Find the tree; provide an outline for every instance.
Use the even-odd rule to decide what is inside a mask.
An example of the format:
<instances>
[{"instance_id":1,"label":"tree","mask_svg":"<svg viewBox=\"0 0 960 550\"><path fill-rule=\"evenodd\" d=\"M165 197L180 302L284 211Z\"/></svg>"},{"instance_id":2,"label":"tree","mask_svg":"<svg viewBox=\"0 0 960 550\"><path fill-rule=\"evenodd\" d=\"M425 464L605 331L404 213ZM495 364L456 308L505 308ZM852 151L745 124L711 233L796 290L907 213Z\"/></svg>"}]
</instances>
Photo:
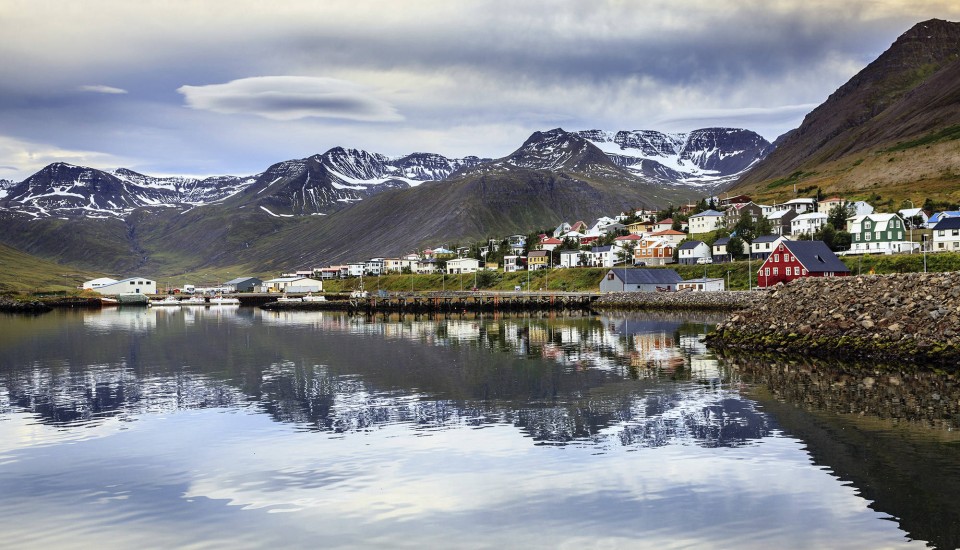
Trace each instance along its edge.
<instances>
[{"instance_id":1,"label":"tree","mask_svg":"<svg viewBox=\"0 0 960 550\"><path fill-rule=\"evenodd\" d=\"M628 265L633 263L634 251L634 242L629 242L625 247L620 249L617 253L617 259L618 263L623 263Z\"/></svg>"},{"instance_id":2,"label":"tree","mask_svg":"<svg viewBox=\"0 0 960 550\"><path fill-rule=\"evenodd\" d=\"M832 226L836 231L846 230L846 220L854 215L853 205L851 204L845 206L838 204L832 208L828 214L827 223Z\"/></svg>"},{"instance_id":3,"label":"tree","mask_svg":"<svg viewBox=\"0 0 960 550\"><path fill-rule=\"evenodd\" d=\"M741 259L746 256L743 251L745 242L738 236L734 236L730 238L727 244L727 251L733 259Z\"/></svg>"},{"instance_id":4,"label":"tree","mask_svg":"<svg viewBox=\"0 0 960 550\"><path fill-rule=\"evenodd\" d=\"M755 236L761 236L768 235L772 234L773 229L770 220L765 217L761 216L759 220L757 221L755 229Z\"/></svg>"}]
</instances>

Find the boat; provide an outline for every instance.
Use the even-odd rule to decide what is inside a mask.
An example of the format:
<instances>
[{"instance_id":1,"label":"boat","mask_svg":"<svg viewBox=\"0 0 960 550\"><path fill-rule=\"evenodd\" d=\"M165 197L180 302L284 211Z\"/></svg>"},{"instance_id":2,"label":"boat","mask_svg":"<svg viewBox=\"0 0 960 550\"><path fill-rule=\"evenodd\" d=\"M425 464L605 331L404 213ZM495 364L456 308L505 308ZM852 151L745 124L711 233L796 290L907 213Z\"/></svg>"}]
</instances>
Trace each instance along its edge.
<instances>
[{"instance_id":1,"label":"boat","mask_svg":"<svg viewBox=\"0 0 960 550\"><path fill-rule=\"evenodd\" d=\"M151 301L147 304L152 307L178 307L181 305L179 300L172 296L168 296L162 300Z\"/></svg>"},{"instance_id":2,"label":"boat","mask_svg":"<svg viewBox=\"0 0 960 550\"><path fill-rule=\"evenodd\" d=\"M208 304L205 298L201 296L192 296L181 301L181 306L207 306Z\"/></svg>"},{"instance_id":3,"label":"boat","mask_svg":"<svg viewBox=\"0 0 960 550\"><path fill-rule=\"evenodd\" d=\"M301 299L304 302L325 302L326 300L323 295L314 296L312 293L309 293Z\"/></svg>"},{"instance_id":4,"label":"boat","mask_svg":"<svg viewBox=\"0 0 960 550\"><path fill-rule=\"evenodd\" d=\"M209 301L209 305L240 305L239 299L234 297L225 297L221 295L216 295L218 296L211 297Z\"/></svg>"},{"instance_id":5,"label":"boat","mask_svg":"<svg viewBox=\"0 0 960 550\"><path fill-rule=\"evenodd\" d=\"M285 303L294 302L301 302L304 300L299 297L288 297L285 292L282 296L277 298L277 302Z\"/></svg>"}]
</instances>

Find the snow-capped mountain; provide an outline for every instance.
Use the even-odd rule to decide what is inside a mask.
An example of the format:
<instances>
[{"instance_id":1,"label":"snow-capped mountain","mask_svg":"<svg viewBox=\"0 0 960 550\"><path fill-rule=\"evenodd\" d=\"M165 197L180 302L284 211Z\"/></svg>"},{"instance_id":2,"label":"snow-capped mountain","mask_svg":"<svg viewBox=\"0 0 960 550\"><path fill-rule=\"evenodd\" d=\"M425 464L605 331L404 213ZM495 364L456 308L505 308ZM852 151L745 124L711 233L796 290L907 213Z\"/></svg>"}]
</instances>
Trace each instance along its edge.
<instances>
[{"instance_id":1,"label":"snow-capped mountain","mask_svg":"<svg viewBox=\"0 0 960 550\"><path fill-rule=\"evenodd\" d=\"M337 147L326 152L303 159L286 161L273 165L257 177L255 183L244 192L261 209L274 216L287 216L331 213L352 202L359 201L388 189L415 187L426 181L443 180L459 169L481 162L480 158L448 159L440 155L425 153L416 153L393 160L383 155L360 150Z\"/></svg>"},{"instance_id":2,"label":"snow-capped mountain","mask_svg":"<svg viewBox=\"0 0 960 550\"><path fill-rule=\"evenodd\" d=\"M771 144L761 136L749 130L729 128L705 128L686 133L666 133L649 130L607 132L600 130L581 131L577 133L594 143L609 156L614 163L642 177L668 185L691 186L708 191L736 179L770 152Z\"/></svg>"}]
</instances>

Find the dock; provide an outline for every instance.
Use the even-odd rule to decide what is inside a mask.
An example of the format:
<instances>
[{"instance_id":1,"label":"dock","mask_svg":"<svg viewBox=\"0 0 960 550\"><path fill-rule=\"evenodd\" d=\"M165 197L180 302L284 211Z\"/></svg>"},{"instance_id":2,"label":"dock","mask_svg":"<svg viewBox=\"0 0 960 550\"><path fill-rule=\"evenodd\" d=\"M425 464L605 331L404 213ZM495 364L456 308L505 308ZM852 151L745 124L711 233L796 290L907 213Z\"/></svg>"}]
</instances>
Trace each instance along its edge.
<instances>
[{"instance_id":1,"label":"dock","mask_svg":"<svg viewBox=\"0 0 960 550\"><path fill-rule=\"evenodd\" d=\"M324 302L277 302L274 294L268 302L261 296L247 298L243 295L238 295L243 305L258 305L263 309L275 311L343 311L368 314L383 313L436 313L538 311L590 310L593 303L600 297L600 293L554 292L504 292L474 291L468 292L377 293L366 297L328 296Z\"/></svg>"}]
</instances>

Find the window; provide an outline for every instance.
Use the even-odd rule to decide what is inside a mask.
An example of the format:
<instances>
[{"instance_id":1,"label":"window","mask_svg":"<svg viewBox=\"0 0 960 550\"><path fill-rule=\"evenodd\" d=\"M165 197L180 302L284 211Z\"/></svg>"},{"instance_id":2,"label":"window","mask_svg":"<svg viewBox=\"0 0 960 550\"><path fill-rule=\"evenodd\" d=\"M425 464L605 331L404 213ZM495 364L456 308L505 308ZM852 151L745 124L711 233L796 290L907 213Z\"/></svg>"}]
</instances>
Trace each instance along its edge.
<instances>
[{"instance_id":1,"label":"window","mask_svg":"<svg viewBox=\"0 0 960 550\"><path fill-rule=\"evenodd\" d=\"M134 281L130 281L129 284L131 285L135 285L135 282Z\"/></svg>"},{"instance_id":2,"label":"window","mask_svg":"<svg viewBox=\"0 0 960 550\"><path fill-rule=\"evenodd\" d=\"M610 280L614 280L614 275L611 271L611 273L608 273L607 279Z\"/></svg>"},{"instance_id":3,"label":"window","mask_svg":"<svg viewBox=\"0 0 960 550\"><path fill-rule=\"evenodd\" d=\"M768 267L769 268L765 268L765 275L768 276L770 275L770 268Z\"/></svg>"},{"instance_id":4,"label":"window","mask_svg":"<svg viewBox=\"0 0 960 550\"><path fill-rule=\"evenodd\" d=\"M807 275L807 271L806 269L802 269L802 275L805 276Z\"/></svg>"},{"instance_id":5,"label":"window","mask_svg":"<svg viewBox=\"0 0 960 550\"><path fill-rule=\"evenodd\" d=\"M940 237L944 237L945 235L945 230L939 230L938 232L938 236Z\"/></svg>"},{"instance_id":6,"label":"window","mask_svg":"<svg viewBox=\"0 0 960 550\"><path fill-rule=\"evenodd\" d=\"M855 239L856 241L860 241L860 239L861 235L858 233L856 234L855 235Z\"/></svg>"},{"instance_id":7,"label":"window","mask_svg":"<svg viewBox=\"0 0 960 550\"><path fill-rule=\"evenodd\" d=\"M785 253L783 257L784 258L784 262L789 262L791 258L790 259L790 255Z\"/></svg>"},{"instance_id":8,"label":"window","mask_svg":"<svg viewBox=\"0 0 960 550\"><path fill-rule=\"evenodd\" d=\"M786 276L792 276L792 268L788 266L785 271Z\"/></svg>"},{"instance_id":9,"label":"window","mask_svg":"<svg viewBox=\"0 0 960 550\"><path fill-rule=\"evenodd\" d=\"M866 232L868 233L865 233L865 240L870 242L872 234L870 232Z\"/></svg>"},{"instance_id":10,"label":"window","mask_svg":"<svg viewBox=\"0 0 960 550\"><path fill-rule=\"evenodd\" d=\"M775 267L773 269L773 275L776 276L778 275L778 269L779 268Z\"/></svg>"},{"instance_id":11,"label":"window","mask_svg":"<svg viewBox=\"0 0 960 550\"><path fill-rule=\"evenodd\" d=\"M778 254L774 254L774 262L779 262L780 260L780 255Z\"/></svg>"}]
</instances>

